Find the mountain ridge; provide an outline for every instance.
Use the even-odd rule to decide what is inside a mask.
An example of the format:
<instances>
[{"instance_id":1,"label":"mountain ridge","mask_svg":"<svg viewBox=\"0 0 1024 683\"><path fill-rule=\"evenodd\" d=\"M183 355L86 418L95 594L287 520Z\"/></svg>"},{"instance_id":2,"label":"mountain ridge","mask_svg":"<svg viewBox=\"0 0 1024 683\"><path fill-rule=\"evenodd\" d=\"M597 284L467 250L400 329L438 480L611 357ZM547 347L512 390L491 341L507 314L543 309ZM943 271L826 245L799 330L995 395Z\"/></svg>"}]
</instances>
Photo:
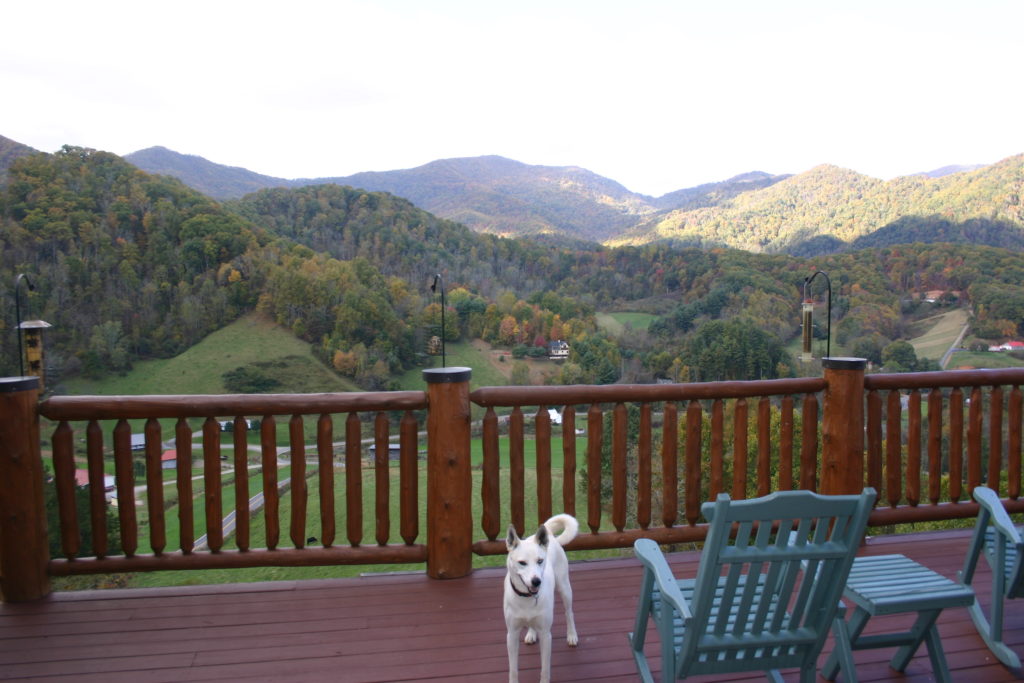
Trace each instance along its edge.
<instances>
[{"instance_id":1,"label":"mountain ridge","mask_svg":"<svg viewBox=\"0 0 1024 683\"><path fill-rule=\"evenodd\" d=\"M475 231L503 236L590 242L612 247L665 242L688 246L737 248L750 251L810 256L874 245L933 239L939 235L1015 249L1024 247L1024 215L1019 202L1024 193L1024 155L1016 155L986 167L951 166L885 181L825 163L797 175L777 175L755 171L653 197L632 192L619 183L577 166L534 166L497 155L436 160L411 169L365 172L339 177L284 179L223 165L159 146L128 154L124 160L147 172L172 176L211 197L242 196L271 186L292 189L311 185L334 184L396 195L439 217L464 224ZM12 161L2 162L5 149L23 155L35 150L0 137L0 174Z\"/></svg>"}]
</instances>

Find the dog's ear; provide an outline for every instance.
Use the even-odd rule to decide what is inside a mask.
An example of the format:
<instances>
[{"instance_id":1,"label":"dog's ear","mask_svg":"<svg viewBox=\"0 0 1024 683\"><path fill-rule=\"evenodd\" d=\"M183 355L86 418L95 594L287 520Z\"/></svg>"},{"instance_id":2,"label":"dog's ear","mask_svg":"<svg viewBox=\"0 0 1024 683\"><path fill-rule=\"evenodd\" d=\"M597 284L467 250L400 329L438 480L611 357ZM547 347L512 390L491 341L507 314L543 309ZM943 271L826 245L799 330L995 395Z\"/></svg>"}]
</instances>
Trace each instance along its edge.
<instances>
[{"instance_id":1,"label":"dog's ear","mask_svg":"<svg viewBox=\"0 0 1024 683\"><path fill-rule=\"evenodd\" d=\"M510 525L508 529L506 540L506 545L508 550L510 551L518 545L520 540L513 525Z\"/></svg>"},{"instance_id":2,"label":"dog's ear","mask_svg":"<svg viewBox=\"0 0 1024 683\"><path fill-rule=\"evenodd\" d=\"M545 525L541 525L536 533L536 537L537 541L542 547L547 547L549 539L549 534Z\"/></svg>"}]
</instances>

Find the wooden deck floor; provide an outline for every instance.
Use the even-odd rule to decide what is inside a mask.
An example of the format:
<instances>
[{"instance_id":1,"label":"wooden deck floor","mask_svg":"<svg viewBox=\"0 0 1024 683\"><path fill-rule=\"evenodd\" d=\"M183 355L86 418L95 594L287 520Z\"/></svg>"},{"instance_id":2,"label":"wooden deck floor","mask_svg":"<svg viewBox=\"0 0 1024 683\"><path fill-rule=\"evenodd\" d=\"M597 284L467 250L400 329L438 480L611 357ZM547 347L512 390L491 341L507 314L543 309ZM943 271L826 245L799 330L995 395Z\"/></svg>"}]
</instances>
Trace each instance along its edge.
<instances>
[{"instance_id":1,"label":"wooden deck floor","mask_svg":"<svg viewBox=\"0 0 1024 683\"><path fill-rule=\"evenodd\" d=\"M508 680L501 603L503 571L486 568L463 580L433 581L420 574L376 575L353 579L63 593L33 604L0 605L0 679L16 679L119 682L194 681L451 681L456 682ZM581 642L577 649L565 647L563 620L557 609L553 656L553 681L635 681L637 676L625 635L631 629L640 574L639 564L631 558L573 563L571 573ZM944 611L939 626L955 681L1020 681L1024 674L996 663L977 635L964 608ZM961 565L969 531L873 538L863 550L864 554L904 553L952 579ZM861 681L933 681L928 656L922 649L903 675L888 668L889 650L856 652ZM1024 655L1024 605L1011 604L1006 641ZM523 647L520 655L522 681L537 681L540 660L535 647ZM671 557L677 575L693 575L698 553L678 553ZM895 617L875 619L868 629L905 627L907 619ZM984 567L978 579L987 591L990 577ZM698 680L738 680L738 676L693 679Z\"/></svg>"}]
</instances>

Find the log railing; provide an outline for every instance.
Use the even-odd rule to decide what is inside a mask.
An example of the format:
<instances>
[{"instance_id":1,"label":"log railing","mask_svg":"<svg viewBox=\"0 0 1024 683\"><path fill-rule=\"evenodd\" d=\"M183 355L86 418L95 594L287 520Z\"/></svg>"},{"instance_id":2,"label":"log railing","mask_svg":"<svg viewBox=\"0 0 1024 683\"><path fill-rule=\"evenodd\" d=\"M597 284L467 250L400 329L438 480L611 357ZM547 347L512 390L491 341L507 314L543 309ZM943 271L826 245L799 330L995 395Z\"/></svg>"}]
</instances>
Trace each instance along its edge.
<instances>
[{"instance_id":1,"label":"log railing","mask_svg":"<svg viewBox=\"0 0 1024 683\"><path fill-rule=\"evenodd\" d=\"M976 516L978 507L970 497L974 486L984 484L1009 499L1007 507L1018 512L1024 508L1021 503L1022 419L1022 390L1024 368L871 375L865 377L866 403L866 482L879 492L879 506L872 515L873 525L960 518Z\"/></svg>"},{"instance_id":2,"label":"log railing","mask_svg":"<svg viewBox=\"0 0 1024 683\"><path fill-rule=\"evenodd\" d=\"M48 570L51 575L233 567L420 562L426 560L426 547L419 539L418 462L418 423L413 411L427 408L425 392L407 392L298 395L51 397L39 405L39 414L57 423L52 438L53 468L59 506L63 558L50 559ZM116 473L116 496L122 554L107 556L104 485L104 453L112 450ZM162 461L165 442L172 442L176 454L177 538L167 538ZM373 438L375 536L368 544L363 537L364 483L363 445L365 429ZM75 439L85 439L90 496L89 519L78 519L75 503ZM400 443L400 543L391 537L389 444L394 437ZM234 506L225 510L223 496L221 426L218 417L233 421L231 457L234 467ZM204 503L200 520L193 515L193 428L188 419L201 419L202 475L199 479ZM145 479L136 482L129 420L143 420ZM262 494L262 517L265 522L265 548L250 547L251 497ZM260 419L259 436L251 446L258 453L262 475L257 491L250 490L250 447L247 417ZM335 469L344 475L345 530L336 530ZM140 548L136 501L145 499L149 528L147 548ZM80 532L82 524L90 525L94 557L78 557ZM223 531L225 515L234 512L234 548L226 546ZM307 474L317 488L320 509L308 511ZM282 530L278 509L284 495L289 497L290 515ZM105 445L103 423L113 421L112 443ZM334 435L334 416L343 416L343 434ZM197 524L205 528L205 544L197 548ZM308 447L305 432L307 420L316 434ZM280 477L282 465L291 468L287 487ZM287 446L278 447L278 430L287 432ZM165 434L160 420L175 422L170 434ZM360 416L369 416L373 425L367 430ZM389 413L402 415L393 425ZM78 421L85 427L77 431L71 426ZM307 529L313 533L307 546ZM137 496L136 485L146 494Z\"/></svg>"},{"instance_id":3,"label":"log railing","mask_svg":"<svg viewBox=\"0 0 1024 683\"><path fill-rule=\"evenodd\" d=\"M505 551L500 494L501 460L497 408L509 408L507 469L510 495L508 520L520 534L526 532L524 441L528 420L534 434L536 458L536 515L530 522L542 522L554 512L564 511L579 517L584 531L571 547L577 549L628 547L638 537L649 537L666 544L701 539L705 528L698 526L701 503L723 491L739 498L766 494L775 488L817 488L819 406L817 394L827 387L822 378L686 384L537 387L487 387L472 392L471 401L487 410L483 419L482 530L487 538L472 546L477 554L499 554ZM552 431L561 436L562 488L557 505L552 489ZM628 404L637 404L639 414L634 443L628 443ZM586 469L585 499L577 510L577 472ZM753 463L748 463L748 425L753 422ZM557 409L561 419L561 429L553 428L548 409ZM578 453L577 428L585 432L585 447ZM610 520L604 519L605 505L610 502ZM635 520L635 527L627 529L627 520ZM610 488L610 501L601 495Z\"/></svg>"},{"instance_id":4,"label":"log railing","mask_svg":"<svg viewBox=\"0 0 1024 683\"><path fill-rule=\"evenodd\" d=\"M168 569L425 562L430 577L461 577L472 570L472 555L502 553L505 527L511 523L521 534L556 511L575 513L584 529L570 549L627 547L640 536L671 544L702 539L700 504L723 490L739 498L795 487L845 494L871 484L880 494L870 523L875 526L974 516L971 488L983 482L999 491L1010 512L1020 512L1023 369L867 376L859 359L827 359L822 378L692 384L482 388L470 393L468 368L425 370L426 391L300 395L53 397L41 402L35 378L0 378L0 594L8 601L37 599L49 593L49 576ZM59 528L46 530L40 419L47 418L59 510ZM184 502L203 489L202 506L178 505L175 518L166 517L161 457L167 443L179 465L173 491ZM105 526L104 463L112 458L116 472L120 552L112 553ZM249 500L256 492L264 495L265 547L253 548ZM480 474L471 467L472 404L483 408ZM75 504L76 458L88 469L89 513L80 517ZM133 457L130 420L138 422L145 437L142 458ZM219 418L233 421L233 444L223 456ZM252 450L263 472L253 491L245 475ZM199 435L202 474L192 482L194 426ZM498 410L507 411L507 453L500 452ZM81 529L92 531L91 556L79 558ZM224 488L222 456L235 465L234 487ZM397 482L388 459L389 442L400 442ZM140 534L137 501L145 500L148 534ZM426 422L426 464L419 463L419 431ZM259 437L250 440L245 419L261 418ZM226 540L221 522L234 511L234 538ZM47 535L59 535L62 550L50 559ZM362 441L376 444L374 459L364 460ZM481 515L475 527L470 502L479 495ZM527 468L525 454L531 440L537 464ZM283 500L291 511L283 528L278 519ZM561 427L553 426L547 408L560 410ZM283 486L282 466L290 467L290 491ZM390 520L394 499L399 500L399 521ZM225 505L224 491L233 491L235 505ZM207 533L201 546L195 532L200 525ZM373 528L372 539L364 538L364 521ZM278 442L289 455L279 463ZM424 472L426 501L418 494ZM419 525L426 509L426 533Z\"/></svg>"}]
</instances>

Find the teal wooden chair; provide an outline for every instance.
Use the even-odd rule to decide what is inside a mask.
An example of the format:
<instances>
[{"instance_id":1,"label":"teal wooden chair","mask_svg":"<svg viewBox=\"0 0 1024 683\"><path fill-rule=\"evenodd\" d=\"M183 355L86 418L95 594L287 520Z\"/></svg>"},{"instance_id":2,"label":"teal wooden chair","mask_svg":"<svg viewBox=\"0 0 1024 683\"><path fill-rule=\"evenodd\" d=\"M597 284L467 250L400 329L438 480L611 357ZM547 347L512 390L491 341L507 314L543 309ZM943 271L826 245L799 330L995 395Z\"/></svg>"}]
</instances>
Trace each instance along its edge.
<instances>
[{"instance_id":1,"label":"teal wooden chair","mask_svg":"<svg viewBox=\"0 0 1024 683\"><path fill-rule=\"evenodd\" d=\"M992 572L992 585L990 617L986 617L977 596L969 609L974 624L989 648L1000 661L1010 667L1021 667L1020 657L1003 642L1003 619L1006 601L1024 596L1024 543L1022 539L1022 529L1014 527L996 492L989 488L978 485L973 492L973 496L980 506L976 526L968 550L963 570L957 574L959 581L966 586L971 586L979 557L983 554Z\"/></svg>"},{"instance_id":2,"label":"teal wooden chair","mask_svg":"<svg viewBox=\"0 0 1024 683\"><path fill-rule=\"evenodd\" d=\"M806 491L787 491L752 500L732 501L724 494L702 506L702 514L711 522L695 579L676 580L658 546L648 538L635 541L634 550L644 567L635 627L629 638L642 680L654 681L644 650L649 621L654 623L661 643L662 681L694 675L764 670L772 681L783 681L779 669L798 668L805 683L816 679L816 662L831 627L846 629L844 620L838 617L841 594L877 494L869 488L859 495L825 496ZM852 672L852 653L848 649L839 656L843 672Z\"/></svg>"}]
</instances>

